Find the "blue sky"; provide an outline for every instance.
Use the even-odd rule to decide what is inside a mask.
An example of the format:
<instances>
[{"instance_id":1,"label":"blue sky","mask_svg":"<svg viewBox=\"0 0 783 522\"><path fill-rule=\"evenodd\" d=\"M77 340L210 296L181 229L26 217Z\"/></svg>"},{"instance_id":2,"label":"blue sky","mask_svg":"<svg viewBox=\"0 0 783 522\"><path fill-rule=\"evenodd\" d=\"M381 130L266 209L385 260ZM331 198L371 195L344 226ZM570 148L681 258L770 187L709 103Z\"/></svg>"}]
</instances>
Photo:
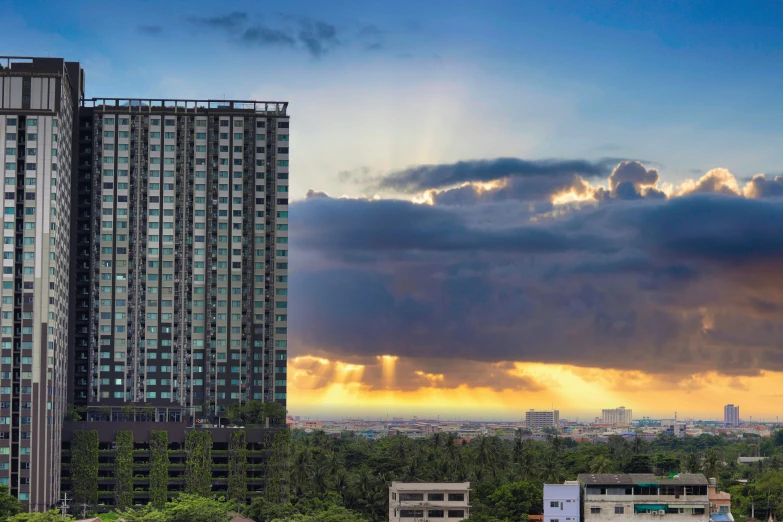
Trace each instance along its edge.
<instances>
[{"instance_id":1,"label":"blue sky","mask_svg":"<svg viewBox=\"0 0 783 522\"><path fill-rule=\"evenodd\" d=\"M414 409L429 404L456 413L500 414L557 403L572 413L592 416L602 407L624 404L640 413L714 415L727 402L748 404L742 410L761 416L779 408L783 295L783 175L782 96L783 2L625 1L497 1L101 2L1 2L0 53L59 57L81 61L87 73L87 96L287 100L291 117L291 246L289 406L302 415L362 407L368 412L422 413Z\"/></svg>"},{"instance_id":2,"label":"blue sky","mask_svg":"<svg viewBox=\"0 0 783 522\"><path fill-rule=\"evenodd\" d=\"M300 149L294 194L300 198L310 188L349 195L355 188L340 182L339 172L363 170L380 173L417 164L508 156L532 159L622 157L659 164L663 180L672 182L724 166L740 177L779 172L783 161L779 125L783 38L783 2L603 2L587 1L516 2L408 1L387 2L309 1L283 3L247 2L29 2L0 2L5 20L0 46L8 54L64 56L85 62L88 95L289 99ZM309 51L297 33L321 23L335 29L318 56ZM249 29L259 28L284 34L294 42L262 43L241 38ZM235 24L211 25L207 21L239 13Z\"/></svg>"}]
</instances>

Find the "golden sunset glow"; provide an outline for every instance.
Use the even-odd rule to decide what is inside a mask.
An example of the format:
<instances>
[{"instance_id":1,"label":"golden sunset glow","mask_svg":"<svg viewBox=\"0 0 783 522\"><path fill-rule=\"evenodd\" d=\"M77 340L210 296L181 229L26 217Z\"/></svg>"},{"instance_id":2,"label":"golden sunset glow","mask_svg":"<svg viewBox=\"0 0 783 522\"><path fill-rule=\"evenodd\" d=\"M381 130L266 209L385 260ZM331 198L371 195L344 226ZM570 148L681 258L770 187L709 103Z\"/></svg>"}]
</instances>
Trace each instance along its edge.
<instances>
[{"instance_id":1,"label":"golden sunset glow","mask_svg":"<svg viewBox=\"0 0 783 522\"><path fill-rule=\"evenodd\" d=\"M535 389L495 389L485 386L473 386L466 382L451 386L445 385L448 375L417 370L411 371L410 378L417 379L418 385L410 389L394 389L395 369L404 360L390 356L377 356L384 382L380 384L361 380L366 366L304 356L289 360L290 411L307 415L379 415L383 414L427 417L456 418L460 417L521 419L527 409L560 409L562 418L591 420L600 414L601 409L623 405L634 410L634 415L658 418L686 417L717 418L722 414L722 405L732 402L746 404L746 412L759 420L765 412L774 411L783 395L779 390L783 372L765 372L753 377L727 377L714 372L672 378L642 372L580 367L575 366L516 362L505 366L504 373L534 383ZM485 363L475 363L476 371L482 371L481 365L499 367ZM328 378L319 379L319 374Z\"/></svg>"}]
</instances>

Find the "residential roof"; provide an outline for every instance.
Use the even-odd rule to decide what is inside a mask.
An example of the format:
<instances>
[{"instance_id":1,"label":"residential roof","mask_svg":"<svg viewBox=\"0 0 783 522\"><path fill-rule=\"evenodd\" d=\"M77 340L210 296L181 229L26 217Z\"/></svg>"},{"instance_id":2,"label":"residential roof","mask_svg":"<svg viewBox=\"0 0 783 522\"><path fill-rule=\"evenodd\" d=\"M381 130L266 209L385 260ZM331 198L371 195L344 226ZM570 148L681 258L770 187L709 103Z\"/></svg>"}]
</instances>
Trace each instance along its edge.
<instances>
[{"instance_id":1,"label":"residential roof","mask_svg":"<svg viewBox=\"0 0 783 522\"><path fill-rule=\"evenodd\" d=\"M462 491L470 489L470 482L456 483L416 483L396 482L392 482L391 489L400 490L427 491L450 491L448 490Z\"/></svg>"},{"instance_id":2,"label":"residential roof","mask_svg":"<svg viewBox=\"0 0 783 522\"><path fill-rule=\"evenodd\" d=\"M671 485L669 484L690 485L708 485L708 481L703 474L680 474L673 477L658 477L653 474L579 474L578 479L581 484L590 485L602 485L606 486L617 485L627 485L648 484L653 483Z\"/></svg>"}]
</instances>

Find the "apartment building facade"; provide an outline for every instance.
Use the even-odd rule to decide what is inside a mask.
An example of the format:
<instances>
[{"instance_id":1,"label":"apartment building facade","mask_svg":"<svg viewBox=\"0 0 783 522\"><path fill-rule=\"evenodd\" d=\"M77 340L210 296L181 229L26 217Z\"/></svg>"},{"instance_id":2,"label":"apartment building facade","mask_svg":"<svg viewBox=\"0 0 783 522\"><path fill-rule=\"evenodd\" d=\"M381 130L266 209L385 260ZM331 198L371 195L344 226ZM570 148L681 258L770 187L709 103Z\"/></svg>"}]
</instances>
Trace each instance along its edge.
<instances>
[{"instance_id":1,"label":"apartment building facade","mask_svg":"<svg viewBox=\"0 0 783 522\"><path fill-rule=\"evenodd\" d=\"M739 407L732 404L729 404L724 407L724 423L729 426L738 426L740 423L740 416Z\"/></svg>"},{"instance_id":2,"label":"apartment building facade","mask_svg":"<svg viewBox=\"0 0 783 522\"><path fill-rule=\"evenodd\" d=\"M83 144L92 150L90 209L83 200L78 215L90 215L90 261L77 266L77 280L89 282L89 340L74 346L75 404L117 406L133 403L157 408L169 421L192 415L206 419L218 415L230 404L252 400L286 402L288 233L288 181L289 123L285 103L232 101L88 99L82 115L82 125L92 130L92 140Z\"/></svg>"},{"instance_id":3,"label":"apartment building facade","mask_svg":"<svg viewBox=\"0 0 783 522\"><path fill-rule=\"evenodd\" d=\"M531 409L525 413L525 424L527 427L540 429L545 427L558 428L559 426L559 410L539 411Z\"/></svg>"},{"instance_id":4,"label":"apartment building facade","mask_svg":"<svg viewBox=\"0 0 783 522\"><path fill-rule=\"evenodd\" d=\"M77 119L84 78L80 64L59 59L31 59L4 57L0 60L0 163L3 167L3 211L1 215L3 234L2 288L0 294L0 484L9 486L11 493L33 510L47 509L59 498L61 432L67 401L67 360L69 340L71 284L71 183L75 145L74 123Z\"/></svg>"},{"instance_id":5,"label":"apartment building facade","mask_svg":"<svg viewBox=\"0 0 783 522\"><path fill-rule=\"evenodd\" d=\"M213 424L231 404L254 400L287 404L287 371L289 119L286 102L84 98L84 73L79 64L61 59L0 57L0 164L3 168L3 265L0 314L0 482L32 510L45 510L59 501L63 421L70 403L83 412L83 420L98 422L127 420L127 408L142 409L145 421Z\"/></svg>"},{"instance_id":6,"label":"apartment building facade","mask_svg":"<svg viewBox=\"0 0 783 522\"><path fill-rule=\"evenodd\" d=\"M699 474L680 474L673 477L657 477L652 474L580 474L577 479L582 489L583 515L583 522L599 522L606 521L621 522L625 520L662 520L670 522L709 522L710 512L710 503L707 478Z\"/></svg>"},{"instance_id":7,"label":"apartment building facade","mask_svg":"<svg viewBox=\"0 0 783 522\"><path fill-rule=\"evenodd\" d=\"M412 483L392 482L389 491L389 522L416 522L428 520L438 520L461 521L470 517L470 483Z\"/></svg>"},{"instance_id":8,"label":"apartment building facade","mask_svg":"<svg viewBox=\"0 0 783 522\"><path fill-rule=\"evenodd\" d=\"M632 410L621 406L621 407L602 410L602 424L623 425L628 425L632 423Z\"/></svg>"},{"instance_id":9,"label":"apartment building facade","mask_svg":"<svg viewBox=\"0 0 783 522\"><path fill-rule=\"evenodd\" d=\"M579 483L575 481L568 481L563 484L544 484L544 490L543 497L544 501L543 518L543 522L581 522L581 489Z\"/></svg>"}]
</instances>

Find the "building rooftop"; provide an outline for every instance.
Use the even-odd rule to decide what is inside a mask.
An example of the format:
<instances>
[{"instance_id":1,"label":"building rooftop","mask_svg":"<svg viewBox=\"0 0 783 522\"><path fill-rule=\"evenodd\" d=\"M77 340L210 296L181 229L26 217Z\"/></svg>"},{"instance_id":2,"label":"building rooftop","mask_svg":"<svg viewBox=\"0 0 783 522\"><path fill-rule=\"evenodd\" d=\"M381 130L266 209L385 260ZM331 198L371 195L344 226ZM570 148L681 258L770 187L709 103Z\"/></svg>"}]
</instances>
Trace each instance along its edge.
<instances>
[{"instance_id":1,"label":"building rooftop","mask_svg":"<svg viewBox=\"0 0 783 522\"><path fill-rule=\"evenodd\" d=\"M470 482L456 483L416 483L392 482L391 488L395 489L416 490L424 490L428 491L432 490L439 491L447 491L452 490L457 491L470 490Z\"/></svg>"},{"instance_id":2,"label":"building rooftop","mask_svg":"<svg viewBox=\"0 0 783 522\"><path fill-rule=\"evenodd\" d=\"M670 485L708 485L708 481L704 475L700 474L681 474L671 477L659 477L652 474L579 474L578 479L581 484L609 486L614 485L636 485L647 484Z\"/></svg>"},{"instance_id":3,"label":"building rooftop","mask_svg":"<svg viewBox=\"0 0 783 522\"><path fill-rule=\"evenodd\" d=\"M105 111L118 112L170 112L195 113L209 111L251 111L285 117L288 105L286 101L232 100L167 99L155 98L114 98L96 97L82 100L84 106Z\"/></svg>"}]
</instances>

